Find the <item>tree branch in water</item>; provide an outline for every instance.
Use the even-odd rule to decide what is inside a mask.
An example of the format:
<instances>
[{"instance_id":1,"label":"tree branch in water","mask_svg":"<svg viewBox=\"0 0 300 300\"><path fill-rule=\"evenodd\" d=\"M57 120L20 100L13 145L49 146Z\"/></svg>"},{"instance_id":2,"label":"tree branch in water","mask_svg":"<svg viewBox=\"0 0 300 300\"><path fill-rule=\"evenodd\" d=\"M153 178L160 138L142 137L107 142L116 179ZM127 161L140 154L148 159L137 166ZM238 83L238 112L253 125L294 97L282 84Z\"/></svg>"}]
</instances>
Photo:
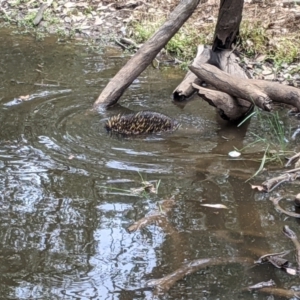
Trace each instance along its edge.
<instances>
[{"instance_id":1,"label":"tree branch in water","mask_svg":"<svg viewBox=\"0 0 300 300\"><path fill-rule=\"evenodd\" d=\"M167 292L176 282L180 280L187 275L191 274L207 267L215 266L220 265L226 265L230 263L248 264L254 263L252 259L247 257L231 257L229 258L206 258L190 261L192 262L185 263L178 269L162 278L158 279L154 279L147 282L147 287L151 287L155 288L155 293L161 294Z\"/></svg>"}]
</instances>

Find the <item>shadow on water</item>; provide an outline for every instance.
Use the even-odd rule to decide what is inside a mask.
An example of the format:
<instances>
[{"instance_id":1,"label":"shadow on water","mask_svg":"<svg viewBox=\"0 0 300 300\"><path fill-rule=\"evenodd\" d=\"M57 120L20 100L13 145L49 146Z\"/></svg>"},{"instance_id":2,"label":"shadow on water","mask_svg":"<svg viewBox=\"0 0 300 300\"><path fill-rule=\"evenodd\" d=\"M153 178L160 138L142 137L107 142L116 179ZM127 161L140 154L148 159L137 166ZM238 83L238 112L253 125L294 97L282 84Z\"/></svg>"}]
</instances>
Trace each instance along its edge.
<instances>
[{"instance_id":1,"label":"shadow on water","mask_svg":"<svg viewBox=\"0 0 300 300\"><path fill-rule=\"evenodd\" d=\"M113 47L96 50L70 43L59 44L50 38L38 43L29 37L19 37L1 29L0 38L0 185L1 189L0 232L1 243L0 256L0 294L3 299L150 299L154 297L151 290L143 288L147 280L161 277L173 271L186 261L208 257L251 256L254 261L259 253L278 252L292 245L281 236L281 227L287 223L295 227L293 220L286 221L275 212L265 195L254 193L246 181L259 166L249 154L238 160L229 158L227 154L236 147L241 149L248 140L247 128L228 127L216 119L214 110L197 99L180 108L172 103L169 97L185 73L172 69L160 70L148 69L135 81L122 98L121 104L103 114L97 114L91 111L92 104L103 87L128 58ZM296 281L278 270L265 266L251 268L237 265L211 267L191 275L180 281L166 294L164 299L266 299L261 295L240 292L242 287L272 278L281 286L283 282L288 286L296 285ZM149 110L163 112L183 123L176 133L137 139L127 139L110 136L104 130L104 121L113 113ZM164 232L162 228L153 225L131 234L126 229L130 224L157 208L157 202L173 196L176 201L169 218L174 234ZM161 180L158 195L128 195L124 190L141 186L139 172L145 180ZM223 203L229 210L217 210L199 205L203 203Z\"/></svg>"}]
</instances>

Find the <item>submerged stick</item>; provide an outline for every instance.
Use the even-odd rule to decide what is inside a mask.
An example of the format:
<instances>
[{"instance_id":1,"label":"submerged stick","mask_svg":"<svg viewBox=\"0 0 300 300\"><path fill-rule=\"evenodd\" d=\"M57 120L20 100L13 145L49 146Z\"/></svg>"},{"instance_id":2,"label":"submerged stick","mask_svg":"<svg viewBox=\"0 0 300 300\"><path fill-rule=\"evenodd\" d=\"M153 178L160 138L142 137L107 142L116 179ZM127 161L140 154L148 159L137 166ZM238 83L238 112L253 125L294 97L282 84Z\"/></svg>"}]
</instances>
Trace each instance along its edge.
<instances>
[{"instance_id":1,"label":"submerged stick","mask_svg":"<svg viewBox=\"0 0 300 300\"><path fill-rule=\"evenodd\" d=\"M158 279L154 279L147 282L147 287L154 287L157 293L164 293L168 291L176 282L180 280L184 277L201 269L205 268L209 266L223 265L231 263L248 264L252 263L252 259L245 257L232 257L228 258L207 258L195 260L184 264L178 269L162 278Z\"/></svg>"},{"instance_id":2,"label":"submerged stick","mask_svg":"<svg viewBox=\"0 0 300 300\"><path fill-rule=\"evenodd\" d=\"M294 245L296 249L296 258L298 265L299 270L300 268L300 244L296 235L294 231L289 228L289 226L285 225L283 228L283 232L287 237L291 239L294 244Z\"/></svg>"},{"instance_id":3,"label":"submerged stick","mask_svg":"<svg viewBox=\"0 0 300 300\"><path fill-rule=\"evenodd\" d=\"M275 209L282 213L283 213L291 217L298 218L300 218L300 214L297 213L284 210L279 204L279 201L283 199L283 197L279 197L277 198L270 198L270 200L274 205Z\"/></svg>"},{"instance_id":4,"label":"submerged stick","mask_svg":"<svg viewBox=\"0 0 300 300\"><path fill-rule=\"evenodd\" d=\"M144 217L140 219L128 227L127 230L131 233L141 229L148 226L149 225L155 224L162 228L166 233L171 234L177 231L169 224L169 223L166 217L166 216L163 215L158 213L156 213Z\"/></svg>"},{"instance_id":5,"label":"submerged stick","mask_svg":"<svg viewBox=\"0 0 300 300\"><path fill-rule=\"evenodd\" d=\"M243 116L244 116L251 110L251 106L248 101L242 99L238 99L233 97L226 93L218 91L205 88L198 85L192 82L192 87L198 91L198 95L211 105L217 108L219 114L223 119L232 121L239 120Z\"/></svg>"},{"instance_id":6,"label":"submerged stick","mask_svg":"<svg viewBox=\"0 0 300 300\"><path fill-rule=\"evenodd\" d=\"M257 292L266 294L273 295L277 297L289 299L296 297L296 298L300 298L300 292L296 291L279 288L269 287L264 287L262 288L257 290Z\"/></svg>"},{"instance_id":7,"label":"submerged stick","mask_svg":"<svg viewBox=\"0 0 300 300\"><path fill-rule=\"evenodd\" d=\"M158 203L159 207L159 211L156 211L138 220L127 228L127 229L130 233L141 229L149 225L155 224L162 228L165 232L169 234L173 234L177 232L176 231L172 225L169 222L166 215L169 213L175 204L175 203L174 199L170 198L172 199L167 199L162 201Z\"/></svg>"},{"instance_id":8,"label":"submerged stick","mask_svg":"<svg viewBox=\"0 0 300 300\"><path fill-rule=\"evenodd\" d=\"M299 178L300 176L300 172L296 172L300 170L300 169L295 169L290 171L294 171L292 172L288 171L283 174L273 178L271 178L263 182L262 185L266 192L270 192L280 185L281 183L288 182L292 182Z\"/></svg>"}]
</instances>

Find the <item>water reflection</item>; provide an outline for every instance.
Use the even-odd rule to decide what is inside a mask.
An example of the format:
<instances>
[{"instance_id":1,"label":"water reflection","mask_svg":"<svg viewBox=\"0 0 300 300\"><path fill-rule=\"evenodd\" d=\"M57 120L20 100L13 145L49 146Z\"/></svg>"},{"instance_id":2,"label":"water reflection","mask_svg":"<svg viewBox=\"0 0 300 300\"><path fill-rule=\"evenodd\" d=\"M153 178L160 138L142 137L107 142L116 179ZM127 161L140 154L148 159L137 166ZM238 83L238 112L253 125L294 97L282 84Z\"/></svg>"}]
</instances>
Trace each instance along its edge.
<instances>
[{"instance_id":1,"label":"water reflection","mask_svg":"<svg viewBox=\"0 0 300 300\"><path fill-rule=\"evenodd\" d=\"M95 50L70 43L58 44L51 38L39 43L28 37L15 36L0 30L0 117L1 121L0 142L0 241L0 295L5 299L154 299L153 291L143 288L147 280L164 276L182 265L185 261L208 257L233 257L249 255L255 259L252 248L277 252L290 243L279 238L281 225L288 223L293 227L293 221L279 217L264 195L257 196L244 181L259 167L250 154L236 161L226 155L234 146L240 148L248 137L246 127L236 130L216 121L214 110L198 100L191 101L183 107L173 105L169 95L185 73L178 70L156 70L149 68L126 92L119 106L100 114L90 111L99 91L128 58L113 48ZM265 299L261 296L241 293L240 288L259 281L273 279L288 286L298 283L271 268L247 269L239 265L217 266L200 271L177 283L163 299L238 299ZM141 110L143 109L166 112L181 122L183 126L174 134L131 139L108 136L103 127L105 119L115 113ZM133 222L159 209L158 201L172 197L176 200L163 226L152 225L130 234L127 229ZM146 180L161 180L158 195L132 195L127 192L132 187L140 187L142 178ZM222 203L230 209L218 211L200 206L201 203Z\"/></svg>"}]
</instances>

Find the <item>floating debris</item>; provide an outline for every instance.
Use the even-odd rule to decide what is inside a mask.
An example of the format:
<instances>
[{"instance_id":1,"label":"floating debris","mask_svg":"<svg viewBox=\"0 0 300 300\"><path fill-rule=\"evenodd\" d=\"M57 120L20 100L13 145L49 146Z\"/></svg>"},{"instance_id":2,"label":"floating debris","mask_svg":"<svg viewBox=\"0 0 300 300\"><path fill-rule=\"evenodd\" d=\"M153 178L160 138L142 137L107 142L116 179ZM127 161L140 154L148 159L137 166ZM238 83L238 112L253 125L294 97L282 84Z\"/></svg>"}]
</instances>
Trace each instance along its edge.
<instances>
[{"instance_id":1,"label":"floating debris","mask_svg":"<svg viewBox=\"0 0 300 300\"><path fill-rule=\"evenodd\" d=\"M213 208L220 209L228 209L228 207L222 204L200 204L201 206Z\"/></svg>"},{"instance_id":2,"label":"floating debris","mask_svg":"<svg viewBox=\"0 0 300 300\"><path fill-rule=\"evenodd\" d=\"M228 153L229 156L235 158L240 156L242 154L240 152L236 151L232 151Z\"/></svg>"}]
</instances>

